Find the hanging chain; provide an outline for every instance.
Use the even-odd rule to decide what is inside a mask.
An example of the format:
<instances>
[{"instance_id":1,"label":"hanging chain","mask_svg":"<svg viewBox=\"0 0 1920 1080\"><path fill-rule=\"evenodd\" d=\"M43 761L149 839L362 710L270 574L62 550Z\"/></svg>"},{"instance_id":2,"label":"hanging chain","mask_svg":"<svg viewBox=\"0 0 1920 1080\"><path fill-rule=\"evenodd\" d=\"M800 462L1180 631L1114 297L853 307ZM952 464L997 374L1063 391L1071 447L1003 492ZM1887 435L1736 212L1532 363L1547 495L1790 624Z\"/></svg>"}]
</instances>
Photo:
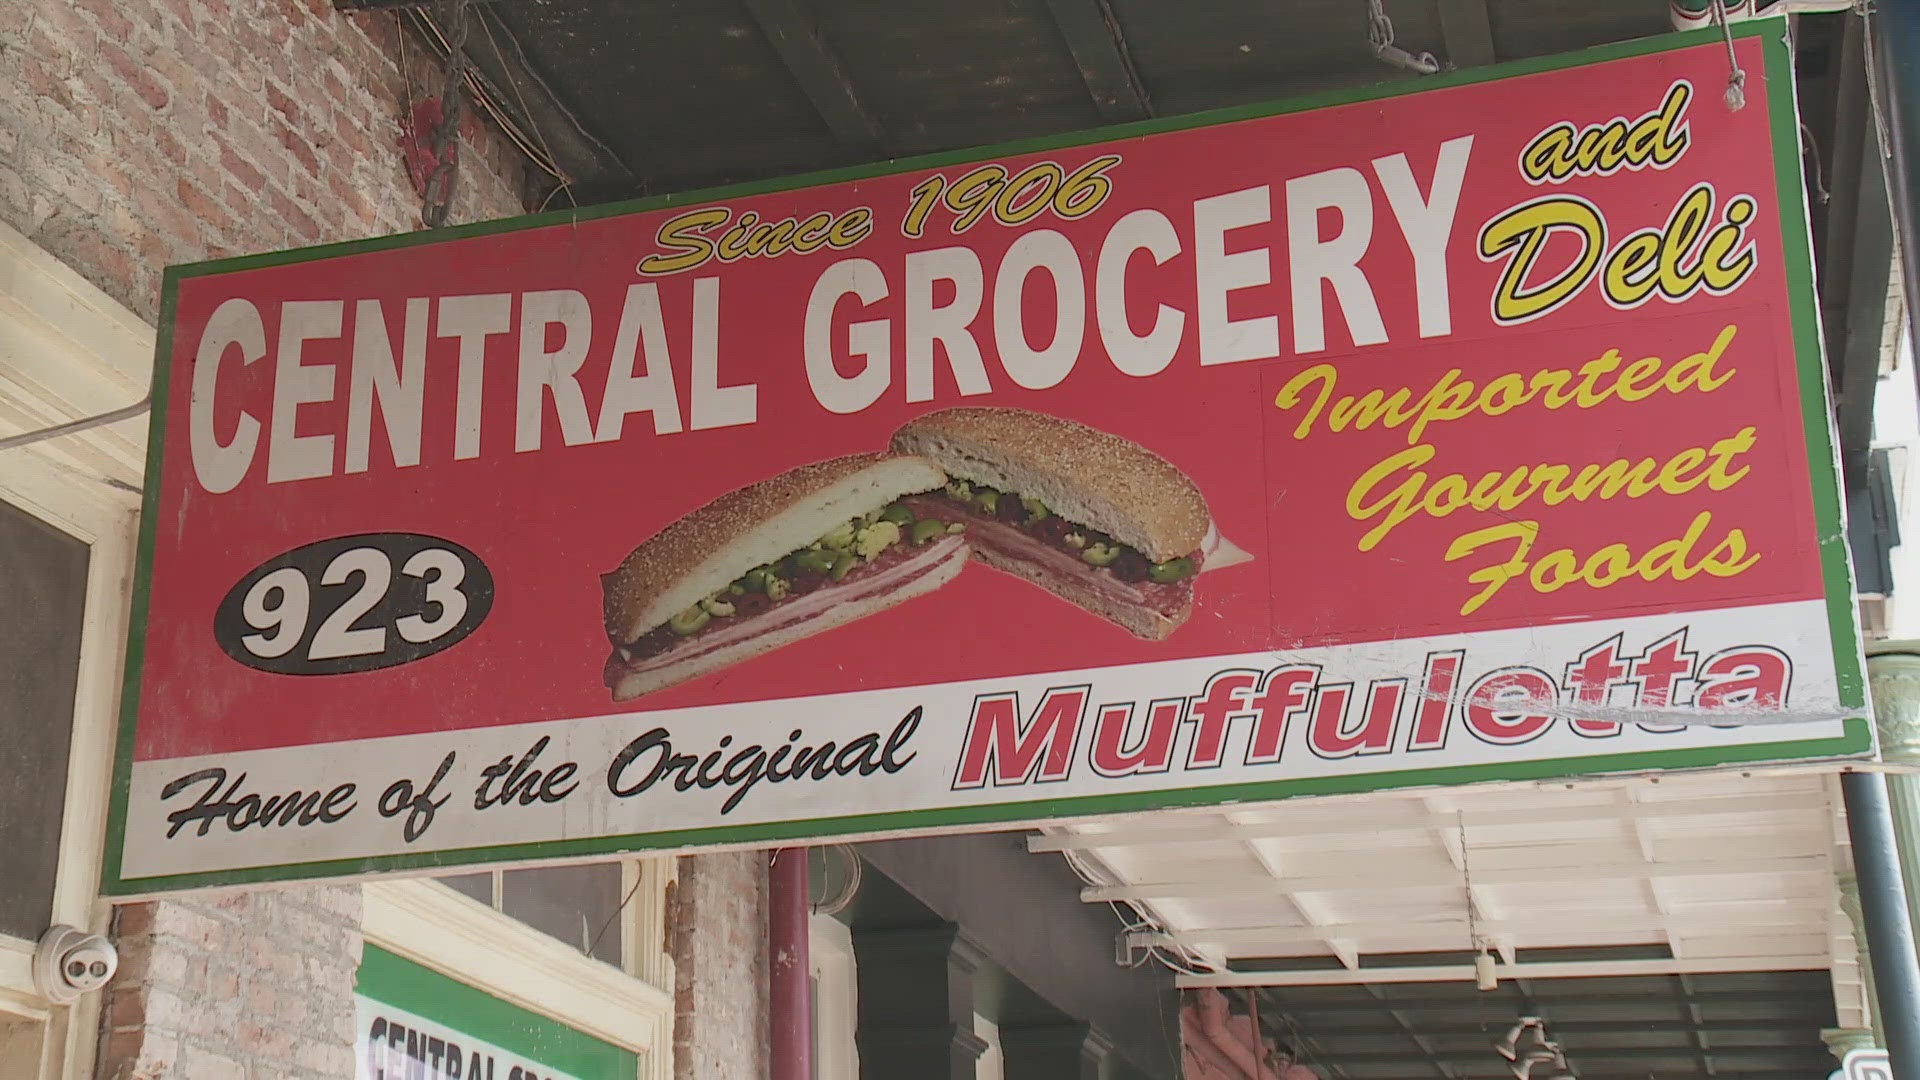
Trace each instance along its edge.
<instances>
[{"instance_id":1,"label":"hanging chain","mask_svg":"<svg viewBox=\"0 0 1920 1080\"><path fill-rule=\"evenodd\" d=\"M458 153L458 130L461 116L467 63L465 44L468 26L467 13L468 0L436 0L436 20L440 22L449 49L440 106L441 118L432 135L432 150L435 166L426 183L422 219L429 228L439 228L445 224L451 207Z\"/></svg>"},{"instance_id":2,"label":"hanging chain","mask_svg":"<svg viewBox=\"0 0 1920 1080\"><path fill-rule=\"evenodd\" d=\"M1476 953L1480 951L1483 943L1478 930L1477 917L1477 905L1474 898L1470 860L1463 811L1456 810L1457 825L1459 837L1464 888L1465 888L1471 950Z\"/></svg>"},{"instance_id":3,"label":"hanging chain","mask_svg":"<svg viewBox=\"0 0 1920 1080\"><path fill-rule=\"evenodd\" d=\"M1368 41L1374 55L1383 61L1397 67L1423 74L1434 74L1440 70L1440 65L1431 53L1425 52L1415 55L1395 45L1393 25L1383 6L1383 0L1368 0Z\"/></svg>"},{"instance_id":4,"label":"hanging chain","mask_svg":"<svg viewBox=\"0 0 1920 1080\"><path fill-rule=\"evenodd\" d=\"M1711 9L1714 23L1722 30L1728 54L1730 74L1724 97L1725 104L1730 111L1738 111L1744 108L1746 101L1744 90L1746 75L1743 69L1739 66L1730 24L1727 15L1727 0L1711 0Z\"/></svg>"},{"instance_id":5,"label":"hanging chain","mask_svg":"<svg viewBox=\"0 0 1920 1080\"><path fill-rule=\"evenodd\" d=\"M1368 0L1369 13L1368 24L1368 35L1370 44L1377 53L1383 49L1392 45L1394 41L1394 32L1391 20L1384 10L1382 0Z\"/></svg>"}]
</instances>

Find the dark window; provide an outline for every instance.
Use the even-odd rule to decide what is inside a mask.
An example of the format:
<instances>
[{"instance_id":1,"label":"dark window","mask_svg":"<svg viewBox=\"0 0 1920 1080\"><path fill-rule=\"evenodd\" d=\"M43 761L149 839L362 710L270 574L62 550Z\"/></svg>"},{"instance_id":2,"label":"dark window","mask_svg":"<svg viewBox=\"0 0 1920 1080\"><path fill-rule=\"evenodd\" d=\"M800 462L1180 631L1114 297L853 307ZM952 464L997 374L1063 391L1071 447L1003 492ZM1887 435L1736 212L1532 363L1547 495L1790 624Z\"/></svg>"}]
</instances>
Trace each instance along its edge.
<instances>
[{"instance_id":1,"label":"dark window","mask_svg":"<svg viewBox=\"0 0 1920 1080\"><path fill-rule=\"evenodd\" d=\"M13 506L0 502L0 600L6 611L0 618L0 822L4 822L7 841L0 849L0 932L32 940L49 925L57 867L84 612L89 547Z\"/></svg>"},{"instance_id":2,"label":"dark window","mask_svg":"<svg viewBox=\"0 0 1920 1080\"><path fill-rule=\"evenodd\" d=\"M436 880L576 949L617 967L621 964L622 927L617 915L623 899L621 865L615 862L587 865L475 873L441 877Z\"/></svg>"},{"instance_id":3,"label":"dark window","mask_svg":"<svg viewBox=\"0 0 1920 1080\"><path fill-rule=\"evenodd\" d=\"M491 907L496 905L493 890L493 874L489 872L442 877L437 880L459 892Z\"/></svg>"},{"instance_id":4,"label":"dark window","mask_svg":"<svg viewBox=\"0 0 1920 1080\"><path fill-rule=\"evenodd\" d=\"M618 966L621 960L620 922L614 917L621 903L621 866L615 862L506 872L502 874L500 909L506 914L599 959Z\"/></svg>"}]
</instances>

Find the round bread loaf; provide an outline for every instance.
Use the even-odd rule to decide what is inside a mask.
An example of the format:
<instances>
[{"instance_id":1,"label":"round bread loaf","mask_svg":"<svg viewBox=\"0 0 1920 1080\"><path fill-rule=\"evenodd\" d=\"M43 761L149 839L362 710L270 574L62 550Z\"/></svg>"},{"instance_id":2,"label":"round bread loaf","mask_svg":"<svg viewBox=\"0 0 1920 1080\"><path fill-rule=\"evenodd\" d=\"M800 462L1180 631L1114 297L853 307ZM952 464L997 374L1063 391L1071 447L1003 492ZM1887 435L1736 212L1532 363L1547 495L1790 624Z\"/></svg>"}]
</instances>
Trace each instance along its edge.
<instances>
[{"instance_id":1,"label":"round bread loaf","mask_svg":"<svg viewBox=\"0 0 1920 1080\"><path fill-rule=\"evenodd\" d=\"M1061 417L1013 408L957 407L924 415L900 427L891 441L896 450L930 459L952 476L1041 500L1054 512L1067 519L1107 533L1157 562L1189 555L1201 547L1212 521L1203 496L1186 474L1160 456L1129 440Z\"/></svg>"}]
</instances>

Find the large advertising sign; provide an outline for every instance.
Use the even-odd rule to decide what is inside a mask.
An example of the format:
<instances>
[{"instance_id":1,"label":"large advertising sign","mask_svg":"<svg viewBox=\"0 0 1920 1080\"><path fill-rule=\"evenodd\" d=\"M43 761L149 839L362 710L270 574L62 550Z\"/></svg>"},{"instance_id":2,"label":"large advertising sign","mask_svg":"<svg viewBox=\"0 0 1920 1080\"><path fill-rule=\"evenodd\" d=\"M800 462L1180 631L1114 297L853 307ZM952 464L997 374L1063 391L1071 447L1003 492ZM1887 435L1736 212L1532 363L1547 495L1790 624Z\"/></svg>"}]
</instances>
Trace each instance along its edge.
<instances>
[{"instance_id":1,"label":"large advertising sign","mask_svg":"<svg viewBox=\"0 0 1920 1080\"><path fill-rule=\"evenodd\" d=\"M1738 31L1748 105L1729 110L1725 44L1685 36L1357 93L602 209L178 268L167 279L139 588L108 870L113 892L661 848L872 834L1386 787L1857 755L1870 750L1814 304L1788 52L1778 23Z\"/></svg>"}]
</instances>

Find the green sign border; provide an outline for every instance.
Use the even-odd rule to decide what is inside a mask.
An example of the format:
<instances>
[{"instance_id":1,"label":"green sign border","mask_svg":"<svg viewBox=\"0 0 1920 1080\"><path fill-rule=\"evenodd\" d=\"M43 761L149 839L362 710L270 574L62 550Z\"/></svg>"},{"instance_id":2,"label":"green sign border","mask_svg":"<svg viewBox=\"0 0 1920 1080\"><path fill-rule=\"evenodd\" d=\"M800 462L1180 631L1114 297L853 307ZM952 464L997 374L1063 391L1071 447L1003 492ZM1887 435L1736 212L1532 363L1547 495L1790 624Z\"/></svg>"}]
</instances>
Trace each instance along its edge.
<instances>
[{"instance_id":1,"label":"green sign border","mask_svg":"<svg viewBox=\"0 0 1920 1080\"><path fill-rule=\"evenodd\" d=\"M522 1008L371 943L364 944L355 993L375 1001L428 1019L500 1048L542 1067L558 1070L584 1080L630 1080L638 1074L639 1055L541 1014ZM506 1080L504 1071L496 1080Z\"/></svg>"},{"instance_id":2,"label":"green sign border","mask_svg":"<svg viewBox=\"0 0 1920 1080\"><path fill-rule=\"evenodd\" d=\"M182 279L497 234L1035 152L1436 91L1718 43L1720 32L1708 28L1373 87L1320 93L1276 103L1251 105L766 181L316 247L169 267L164 277L139 551L102 887L109 896L142 895L184 889L519 861L549 860L720 844L774 843L837 836L1032 822L1044 819L1498 780L1525 780L1865 755L1874 749L1872 726L1863 715L1847 716L1842 737L1511 763L1419 769L1345 777L1280 780L1172 791L1085 796L934 810L870 813L771 823L465 848L125 879L121 867L150 588L169 389L164 367L171 354L178 285ZM1776 189L1815 511L1821 537L1821 558L1840 702L1849 710L1866 710L1864 664L1855 621L1853 585L1844 528L1801 171L1799 130L1785 20L1765 18L1733 26L1735 38L1763 38Z\"/></svg>"}]
</instances>

